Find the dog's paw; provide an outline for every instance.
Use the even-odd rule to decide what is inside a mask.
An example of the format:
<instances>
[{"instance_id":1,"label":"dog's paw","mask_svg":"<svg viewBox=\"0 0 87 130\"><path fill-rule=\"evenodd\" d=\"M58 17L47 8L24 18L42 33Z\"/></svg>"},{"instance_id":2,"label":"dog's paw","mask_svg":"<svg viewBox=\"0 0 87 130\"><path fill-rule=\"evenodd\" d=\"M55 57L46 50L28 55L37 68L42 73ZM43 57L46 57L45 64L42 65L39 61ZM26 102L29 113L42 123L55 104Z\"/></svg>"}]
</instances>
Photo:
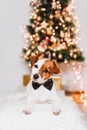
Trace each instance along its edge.
<instances>
[{"instance_id":1,"label":"dog's paw","mask_svg":"<svg viewBox=\"0 0 87 130\"><path fill-rule=\"evenodd\" d=\"M29 110L23 110L23 113L27 115L31 114L31 111Z\"/></svg>"},{"instance_id":2,"label":"dog's paw","mask_svg":"<svg viewBox=\"0 0 87 130\"><path fill-rule=\"evenodd\" d=\"M62 112L60 111L54 111L53 113L54 115L58 115Z\"/></svg>"}]
</instances>

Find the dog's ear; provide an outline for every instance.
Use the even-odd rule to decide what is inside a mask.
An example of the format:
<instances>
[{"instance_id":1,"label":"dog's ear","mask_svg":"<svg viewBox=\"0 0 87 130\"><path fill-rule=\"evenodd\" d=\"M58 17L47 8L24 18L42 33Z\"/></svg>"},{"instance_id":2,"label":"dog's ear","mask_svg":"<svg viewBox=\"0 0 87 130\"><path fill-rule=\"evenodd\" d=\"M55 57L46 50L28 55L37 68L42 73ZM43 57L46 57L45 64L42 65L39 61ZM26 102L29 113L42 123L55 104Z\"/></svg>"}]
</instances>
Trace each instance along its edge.
<instances>
[{"instance_id":1,"label":"dog's ear","mask_svg":"<svg viewBox=\"0 0 87 130\"><path fill-rule=\"evenodd\" d=\"M60 70L56 61L57 60L52 60L53 64L53 70L54 74L56 74L60 73Z\"/></svg>"},{"instance_id":2,"label":"dog's ear","mask_svg":"<svg viewBox=\"0 0 87 130\"><path fill-rule=\"evenodd\" d=\"M41 60L44 56L44 54L42 54L38 53L40 54L30 56L30 59L32 63L32 67L40 58Z\"/></svg>"},{"instance_id":3,"label":"dog's ear","mask_svg":"<svg viewBox=\"0 0 87 130\"><path fill-rule=\"evenodd\" d=\"M34 55L30 56L30 59L33 67L34 63L36 63L38 59L38 55Z\"/></svg>"}]
</instances>

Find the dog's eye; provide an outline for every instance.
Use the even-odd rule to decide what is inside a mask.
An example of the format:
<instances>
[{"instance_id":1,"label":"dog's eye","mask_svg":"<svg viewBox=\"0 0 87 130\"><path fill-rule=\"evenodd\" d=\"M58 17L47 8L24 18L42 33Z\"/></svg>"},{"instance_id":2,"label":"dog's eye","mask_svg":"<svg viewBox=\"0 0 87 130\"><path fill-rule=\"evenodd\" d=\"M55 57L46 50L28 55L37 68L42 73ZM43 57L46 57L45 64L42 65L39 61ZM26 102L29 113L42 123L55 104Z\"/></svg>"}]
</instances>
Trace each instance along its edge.
<instances>
[{"instance_id":1,"label":"dog's eye","mask_svg":"<svg viewBox=\"0 0 87 130\"><path fill-rule=\"evenodd\" d=\"M33 66L36 68L38 68L38 65L36 64Z\"/></svg>"},{"instance_id":2,"label":"dog's eye","mask_svg":"<svg viewBox=\"0 0 87 130\"><path fill-rule=\"evenodd\" d=\"M44 73L47 73L50 72L46 69L43 70Z\"/></svg>"}]
</instances>

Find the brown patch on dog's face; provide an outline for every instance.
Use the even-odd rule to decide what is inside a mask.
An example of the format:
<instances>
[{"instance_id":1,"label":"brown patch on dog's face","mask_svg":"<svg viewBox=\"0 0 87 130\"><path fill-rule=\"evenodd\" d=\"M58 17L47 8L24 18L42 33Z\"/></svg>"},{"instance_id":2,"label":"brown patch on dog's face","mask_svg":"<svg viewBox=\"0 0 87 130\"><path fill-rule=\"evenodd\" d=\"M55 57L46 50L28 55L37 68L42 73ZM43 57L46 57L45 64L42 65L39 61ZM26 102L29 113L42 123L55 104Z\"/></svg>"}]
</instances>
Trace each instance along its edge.
<instances>
[{"instance_id":1,"label":"brown patch on dog's face","mask_svg":"<svg viewBox=\"0 0 87 130\"><path fill-rule=\"evenodd\" d=\"M57 74L61 72L60 71L56 62L54 61L46 60L44 64L42 66L39 71L41 77L45 80L47 80L49 78L51 78L49 77L53 74Z\"/></svg>"}]
</instances>

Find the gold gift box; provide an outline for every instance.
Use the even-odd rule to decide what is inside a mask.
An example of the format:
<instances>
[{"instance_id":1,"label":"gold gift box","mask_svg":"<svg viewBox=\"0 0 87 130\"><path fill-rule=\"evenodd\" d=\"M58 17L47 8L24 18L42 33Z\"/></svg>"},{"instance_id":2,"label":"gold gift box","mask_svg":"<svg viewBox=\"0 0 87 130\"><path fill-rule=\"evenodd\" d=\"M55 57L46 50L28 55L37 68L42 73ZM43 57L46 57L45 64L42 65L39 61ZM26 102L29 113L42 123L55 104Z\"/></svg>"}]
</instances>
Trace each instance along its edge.
<instances>
[{"instance_id":1,"label":"gold gift box","mask_svg":"<svg viewBox=\"0 0 87 130\"><path fill-rule=\"evenodd\" d=\"M23 85L25 88L28 84L30 80L30 75L23 75Z\"/></svg>"},{"instance_id":2,"label":"gold gift box","mask_svg":"<svg viewBox=\"0 0 87 130\"><path fill-rule=\"evenodd\" d=\"M61 85L61 76L57 75L53 75L52 78L54 82L56 85L57 90L60 90L62 88ZM28 84L30 80L30 75L23 75L23 85L25 88Z\"/></svg>"},{"instance_id":3,"label":"gold gift box","mask_svg":"<svg viewBox=\"0 0 87 130\"><path fill-rule=\"evenodd\" d=\"M57 90L61 90L62 89L61 80L61 75L53 75L52 78L53 80L56 85Z\"/></svg>"},{"instance_id":4,"label":"gold gift box","mask_svg":"<svg viewBox=\"0 0 87 130\"><path fill-rule=\"evenodd\" d=\"M71 96L76 103L81 104L83 103L81 99L81 95L85 92L83 91L73 91L71 92L67 91L65 92L66 96Z\"/></svg>"}]
</instances>

